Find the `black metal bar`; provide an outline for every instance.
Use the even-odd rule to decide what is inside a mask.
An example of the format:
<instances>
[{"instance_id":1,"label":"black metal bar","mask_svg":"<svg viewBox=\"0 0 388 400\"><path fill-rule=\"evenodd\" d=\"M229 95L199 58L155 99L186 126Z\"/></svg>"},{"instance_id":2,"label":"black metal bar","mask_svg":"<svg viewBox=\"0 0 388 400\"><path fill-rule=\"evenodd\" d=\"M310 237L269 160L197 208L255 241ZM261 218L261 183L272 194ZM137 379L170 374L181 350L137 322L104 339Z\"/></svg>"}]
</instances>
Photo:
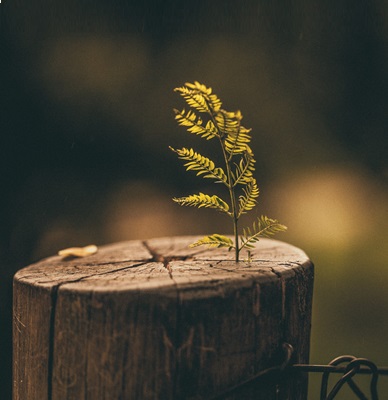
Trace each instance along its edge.
<instances>
[{"instance_id":1,"label":"black metal bar","mask_svg":"<svg viewBox=\"0 0 388 400\"><path fill-rule=\"evenodd\" d=\"M313 364L294 364L288 367L288 368L297 370L301 372L315 372L322 373L326 372L333 373L342 373L342 374L346 372L346 367L342 366L325 365ZM377 371L379 375L388 375L388 367L377 367ZM372 371L368 368L362 368L361 366L357 373L358 374L372 374Z\"/></svg>"}]
</instances>

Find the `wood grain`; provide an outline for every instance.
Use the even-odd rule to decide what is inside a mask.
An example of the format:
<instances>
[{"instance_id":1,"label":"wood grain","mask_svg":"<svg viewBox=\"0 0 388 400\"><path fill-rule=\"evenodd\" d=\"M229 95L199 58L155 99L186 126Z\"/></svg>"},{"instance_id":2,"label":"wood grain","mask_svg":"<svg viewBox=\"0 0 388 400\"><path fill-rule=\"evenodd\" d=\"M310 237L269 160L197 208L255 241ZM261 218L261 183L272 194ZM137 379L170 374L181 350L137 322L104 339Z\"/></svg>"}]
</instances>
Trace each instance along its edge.
<instances>
[{"instance_id":1,"label":"wood grain","mask_svg":"<svg viewBox=\"0 0 388 400\"><path fill-rule=\"evenodd\" d=\"M57 256L43 260L18 272L14 279L14 400L113 399L210 399L257 373L282 361L282 342L288 342L295 348L294 361L300 363L308 361L313 279L313 265L302 250L280 241L264 239L257 243L252 262L234 262L232 253L221 249L187 248L197 237L176 237L118 243L100 247L97 254L80 259L64 260ZM307 399L307 380L303 374L282 379L279 388L269 379L225 398L232 399L276 399L275 390L279 391L279 399Z\"/></svg>"}]
</instances>

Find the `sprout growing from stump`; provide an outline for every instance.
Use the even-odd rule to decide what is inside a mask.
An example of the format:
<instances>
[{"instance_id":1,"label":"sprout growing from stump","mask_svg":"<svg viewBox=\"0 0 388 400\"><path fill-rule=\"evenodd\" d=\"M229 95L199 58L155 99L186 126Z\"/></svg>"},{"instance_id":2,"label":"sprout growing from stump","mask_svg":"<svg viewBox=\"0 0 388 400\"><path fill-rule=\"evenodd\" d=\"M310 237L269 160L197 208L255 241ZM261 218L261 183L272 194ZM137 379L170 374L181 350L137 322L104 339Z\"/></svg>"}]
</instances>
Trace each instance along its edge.
<instances>
[{"instance_id":1,"label":"sprout growing from stump","mask_svg":"<svg viewBox=\"0 0 388 400\"><path fill-rule=\"evenodd\" d=\"M287 228L276 220L263 216L258 217L251 226L243 229L240 236L238 229L238 223L241 216L256 207L259 190L256 180L253 176L255 169L255 157L249 145L251 141L251 130L244 127L241 123L243 117L240 111L230 112L223 109L221 100L213 93L211 88L197 82L193 82L175 89L184 99L189 106L188 110L175 110L175 118L179 125L186 127L187 131L207 140L218 140L221 148L224 163L223 167L216 166L213 161L190 148L175 149L170 147L185 163L186 171L192 170L196 172L198 176L211 179L224 185L229 196L228 202L218 196L200 193L172 199L180 205L210 208L215 209L231 218L233 222L234 241L228 237L220 234L214 234L206 236L190 245L190 247L205 245L212 247L225 247L235 251L235 259L238 263L240 251L244 248L251 250L260 237L268 237Z\"/></svg>"}]
</instances>

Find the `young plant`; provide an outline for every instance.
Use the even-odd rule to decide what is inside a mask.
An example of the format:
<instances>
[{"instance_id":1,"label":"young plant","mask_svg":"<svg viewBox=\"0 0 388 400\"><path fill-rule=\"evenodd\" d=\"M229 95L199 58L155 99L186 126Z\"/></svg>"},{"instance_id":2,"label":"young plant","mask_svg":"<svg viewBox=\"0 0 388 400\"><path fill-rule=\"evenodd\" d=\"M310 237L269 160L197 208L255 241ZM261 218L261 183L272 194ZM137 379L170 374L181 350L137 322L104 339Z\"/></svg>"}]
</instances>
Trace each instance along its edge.
<instances>
[{"instance_id":1,"label":"young plant","mask_svg":"<svg viewBox=\"0 0 388 400\"><path fill-rule=\"evenodd\" d=\"M185 163L186 170L196 171L197 175L215 180L225 186L229 195L229 202L225 201L216 195L209 195L202 193L172 199L180 205L202 207L215 209L231 218L233 222L234 241L228 237L218 234L212 234L201 239L190 245L190 247L205 245L212 247L226 247L230 250L234 249L236 262L238 262L240 251L245 247L249 252L260 237L268 237L287 228L276 220L262 215L254 221L252 227L243 228L239 241L238 223L241 216L256 207L259 190L256 180L253 176L255 169L255 157L249 145L251 139L250 130L241 125L242 117L241 111L229 112L221 108L223 102L211 91L213 90L198 82L194 82L175 89L187 102L189 109L180 111L175 109L175 118L179 125L187 127L187 131L208 140L218 140L221 148L225 168L217 167L213 161L190 148L175 149L170 147Z\"/></svg>"}]
</instances>

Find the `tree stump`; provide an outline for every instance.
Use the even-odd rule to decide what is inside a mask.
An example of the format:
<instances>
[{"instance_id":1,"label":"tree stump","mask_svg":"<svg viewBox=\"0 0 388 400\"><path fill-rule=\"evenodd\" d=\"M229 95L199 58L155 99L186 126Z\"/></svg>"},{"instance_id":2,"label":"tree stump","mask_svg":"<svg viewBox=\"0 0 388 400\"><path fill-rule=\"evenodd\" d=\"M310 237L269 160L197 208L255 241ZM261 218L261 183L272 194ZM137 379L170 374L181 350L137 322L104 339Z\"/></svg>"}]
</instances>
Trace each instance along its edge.
<instances>
[{"instance_id":1,"label":"tree stump","mask_svg":"<svg viewBox=\"0 0 388 400\"><path fill-rule=\"evenodd\" d=\"M95 255L77 259L48 258L19 271L14 277L14 400L153 399L211 399L266 369L280 364L283 359L282 343L287 342L294 347L293 362L308 363L313 281L313 265L304 252L294 246L275 240L263 239L257 244L250 261L233 262L233 253L223 249L187 248L197 237L172 237L140 241L130 241L101 247ZM304 374L286 375L280 380L264 376L255 384L219 398L232 399L307 399L307 378Z\"/></svg>"}]
</instances>

